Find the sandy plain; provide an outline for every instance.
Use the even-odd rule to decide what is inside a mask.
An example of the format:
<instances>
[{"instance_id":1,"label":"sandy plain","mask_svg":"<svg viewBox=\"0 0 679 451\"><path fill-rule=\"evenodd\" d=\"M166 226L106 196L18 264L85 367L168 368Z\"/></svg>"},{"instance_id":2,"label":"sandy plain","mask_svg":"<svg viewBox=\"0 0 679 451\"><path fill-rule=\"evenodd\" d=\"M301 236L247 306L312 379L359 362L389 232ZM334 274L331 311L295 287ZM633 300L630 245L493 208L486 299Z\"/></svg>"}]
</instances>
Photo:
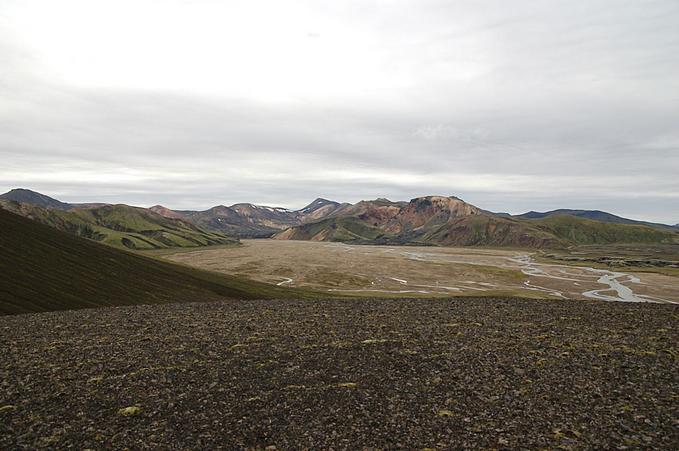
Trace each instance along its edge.
<instances>
[{"instance_id":1,"label":"sandy plain","mask_svg":"<svg viewBox=\"0 0 679 451\"><path fill-rule=\"evenodd\" d=\"M593 299L616 301L678 303L679 299L679 277L652 271L636 271L547 260L541 252L522 249L514 249L349 245L340 243L264 240L243 240L242 246L217 247L198 250L183 250L175 253L165 252L163 257L176 262L209 270L242 276L281 286L310 288L322 291L368 296L382 295L411 297L452 296L511 296L580 299Z\"/></svg>"}]
</instances>

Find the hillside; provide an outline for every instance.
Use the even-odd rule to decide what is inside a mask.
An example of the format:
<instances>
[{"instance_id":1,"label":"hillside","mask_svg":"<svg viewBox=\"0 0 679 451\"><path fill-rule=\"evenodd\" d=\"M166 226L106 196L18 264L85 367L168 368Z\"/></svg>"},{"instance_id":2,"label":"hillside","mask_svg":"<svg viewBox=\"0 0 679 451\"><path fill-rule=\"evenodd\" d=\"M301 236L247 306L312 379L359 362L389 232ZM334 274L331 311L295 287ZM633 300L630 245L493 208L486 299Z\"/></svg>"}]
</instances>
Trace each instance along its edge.
<instances>
[{"instance_id":1,"label":"hillside","mask_svg":"<svg viewBox=\"0 0 679 451\"><path fill-rule=\"evenodd\" d=\"M506 218L484 214L459 217L443 224L421 236L419 240L425 243L450 246L501 246L539 248L550 247L560 247L567 244L550 232L541 230L529 224Z\"/></svg>"},{"instance_id":2,"label":"hillside","mask_svg":"<svg viewBox=\"0 0 679 451\"><path fill-rule=\"evenodd\" d=\"M109 205L92 208L73 208L67 211L28 204L2 200L0 204L2 208L65 232L99 241L112 246L133 249L155 249L173 247L189 247L222 244L235 244L237 241L224 235L205 231L188 222L179 219L167 218L146 209L124 205Z\"/></svg>"},{"instance_id":3,"label":"hillside","mask_svg":"<svg viewBox=\"0 0 679 451\"><path fill-rule=\"evenodd\" d=\"M3 257L0 261L0 314L34 312L102 306L204 301L227 298L243 299L281 297L304 297L304 291L285 289L225 275L207 272L173 264L102 245L49 227L0 209L0 252Z\"/></svg>"},{"instance_id":4,"label":"hillside","mask_svg":"<svg viewBox=\"0 0 679 451\"><path fill-rule=\"evenodd\" d=\"M371 242L381 239L382 241L389 240L394 237L387 235L380 229L369 225L360 219L351 217L335 217L324 219L320 221L289 228L273 237L274 239L285 240L335 241L346 242Z\"/></svg>"},{"instance_id":5,"label":"hillside","mask_svg":"<svg viewBox=\"0 0 679 451\"><path fill-rule=\"evenodd\" d=\"M669 230L673 227L665 224L634 220L622 217L598 210L585 210L563 209L559 209L546 212L541 212L531 211L520 215L512 216L517 219L543 219L558 216L562 216L566 215L586 219L617 224L636 225L646 226L660 229L665 231Z\"/></svg>"},{"instance_id":6,"label":"hillside","mask_svg":"<svg viewBox=\"0 0 679 451\"><path fill-rule=\"evenodd\" d=\"M679 232L668 230L662 230L644 225L618 224L581 218L569 215L560 215L558 216L550 216L544 219L527 221L545 231L553 234L559 238L574 244L602 244L625 243L668 244L679 243Z\"/></svg>"}]
</instances>

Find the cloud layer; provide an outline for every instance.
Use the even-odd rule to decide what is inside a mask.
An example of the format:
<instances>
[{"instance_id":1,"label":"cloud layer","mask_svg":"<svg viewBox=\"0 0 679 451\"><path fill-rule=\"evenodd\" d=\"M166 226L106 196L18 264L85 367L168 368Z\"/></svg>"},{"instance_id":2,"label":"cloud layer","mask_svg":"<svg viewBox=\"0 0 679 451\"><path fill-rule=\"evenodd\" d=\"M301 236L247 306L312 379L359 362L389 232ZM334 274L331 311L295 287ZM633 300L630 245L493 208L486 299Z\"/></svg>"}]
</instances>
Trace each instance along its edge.
<instances>
[{"instance_id":1,"label":"cloud layer","mask_svg":"<svg viewBox=\"0 0 679 451\"><path fill-rule=\"evenodd\" d=\"M498 1L198 2L137 0L115 2L22 0L0 4L0 188L29 187L68 201L106 201L148 205L160 202L174 208L199 208L245 201L299 208L318 196L347 201L379 197L406 199L425 194L457 195L486 209L516 213L530 209L597 208L640 219L679 223L679 4L675 1Z\"/></svg>"}]
</instances>

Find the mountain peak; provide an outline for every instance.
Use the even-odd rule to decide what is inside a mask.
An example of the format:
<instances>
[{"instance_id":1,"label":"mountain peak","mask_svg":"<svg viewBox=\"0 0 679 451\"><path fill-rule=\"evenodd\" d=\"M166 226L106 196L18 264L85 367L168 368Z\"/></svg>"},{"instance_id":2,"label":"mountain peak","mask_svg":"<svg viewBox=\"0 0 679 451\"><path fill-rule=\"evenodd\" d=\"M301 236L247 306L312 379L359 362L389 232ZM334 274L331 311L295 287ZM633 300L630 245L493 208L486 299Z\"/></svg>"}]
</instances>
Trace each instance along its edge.
<instances>
[{"instance_id":1,"label":"mountain peak","mask_svg":"<svg viewBox=\"0 0 679 451\"><path fill-rule=\"evenodd\" d=\"M340 203L323 198L319 197L303 208L297 211L304 213L309 213L317 210L328 205L338 206Z\"/></svg>"},{"instance_id":2,"label":"mountain peak","mask_svg":"<svg viewBox=\"0 0 679 451\"><path fill-rule=\"evenodd\" d=\"M4 194L0 195L0 199L10 200L15 202L31 204L47 208L51 208L67 210L73 207L70 204L62 202L43 194L24 188L17 188L11 190Z\"/></svg>"},{"instance_id":3,"label":"mountain peak","mask_svg":"<svg viewBox=\"0 0 679 451\"><path fill-rule=\"evenodd\" d=\"M338 202L337 202L323 198L319 198L321 197L317 198L308 206L314 205L318 206L322 205L333 204L338 204Z\"/></svg>"}]
</instances>

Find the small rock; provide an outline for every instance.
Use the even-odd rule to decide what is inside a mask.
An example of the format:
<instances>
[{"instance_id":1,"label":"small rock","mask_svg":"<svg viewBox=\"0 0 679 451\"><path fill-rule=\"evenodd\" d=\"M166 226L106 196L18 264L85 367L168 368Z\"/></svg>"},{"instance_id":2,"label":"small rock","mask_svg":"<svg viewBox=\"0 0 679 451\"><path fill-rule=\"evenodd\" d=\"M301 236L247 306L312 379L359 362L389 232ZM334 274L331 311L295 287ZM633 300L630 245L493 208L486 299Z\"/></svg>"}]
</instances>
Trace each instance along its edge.
<instances>
[{"instance_id":1,"label":"small rock","mask_svg":"<svg viewBox=\"0 0 679 451\"><path fill-rule=\"evenodd\" d=\"M141 412L141 408L137 406L131 406L123 408L122 408L118 410L118 414L124 416L133 416L137 415Z\"/></svg>"}]
</instances>

